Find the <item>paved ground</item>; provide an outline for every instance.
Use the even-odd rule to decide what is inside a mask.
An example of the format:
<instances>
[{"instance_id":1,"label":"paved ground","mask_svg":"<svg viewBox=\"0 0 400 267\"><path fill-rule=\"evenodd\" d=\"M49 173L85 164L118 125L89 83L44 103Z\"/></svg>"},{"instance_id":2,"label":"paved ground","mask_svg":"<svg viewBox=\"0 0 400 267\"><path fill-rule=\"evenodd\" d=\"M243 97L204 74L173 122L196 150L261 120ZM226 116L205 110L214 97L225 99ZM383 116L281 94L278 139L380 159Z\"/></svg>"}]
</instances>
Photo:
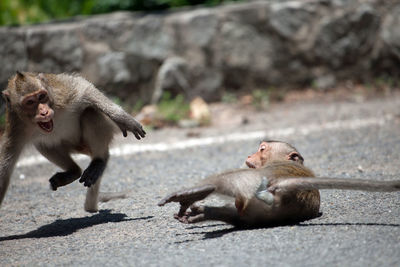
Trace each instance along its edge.
<instances>
[{"instance_id":1,"label":"paved ground","mask_svg":"<svg viewBox=\"0 0 400 267\"><path fill-rule=\"evenodd\" d=\"M400 266L400 193L370 193L332 190L322 192L321 217L291 226L258 229L240 230L219 222L212 222L196 225L182 225L171 217L178 207L172 204L162 208L155 206L159 199L169 192L180 188L213 173L241 166L247 155L255 151L261 138L284 140L293 143L305 157L305 164L319 175L385 180L400 179L400 94L395 94L390 97L358 102L351 101L286 103L272 106L268 111L256 114L248 112L227 112L219 115L221 120L217 127L189 130L167 129L152 133L142 142L118 140L103 181L103 191L116 191L133 188L130 198L102 204L100 213L92 214L83 211L84 187L77 182L54 192L50 191L47 180L57 168L26 153L14 173L12 183L0 211L0 266L72 265L77 266L188 266L248 266ZM89 162L86 158L78 161L83 167Z\"/></svg>"}]
</instances>

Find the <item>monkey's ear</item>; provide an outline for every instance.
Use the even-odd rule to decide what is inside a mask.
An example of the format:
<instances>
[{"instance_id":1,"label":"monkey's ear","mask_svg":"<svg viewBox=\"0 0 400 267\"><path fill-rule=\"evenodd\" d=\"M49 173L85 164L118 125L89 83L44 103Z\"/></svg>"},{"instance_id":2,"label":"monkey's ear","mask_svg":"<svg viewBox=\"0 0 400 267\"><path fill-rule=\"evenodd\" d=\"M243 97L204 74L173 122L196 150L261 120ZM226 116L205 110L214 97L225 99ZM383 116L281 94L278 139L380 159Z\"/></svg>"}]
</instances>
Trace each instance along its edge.
<instances>
[{"instance_id":1,"label":"monkey's ear","mask_svg":"<svg viewBox=\"0 0 400 267\"><path fill-rule=\"evenodd\" d=\"M47 80L44 74L43 73L39 73L38 76L38 77L40 80L41 81L46 83L47 81Z\"/></svg>"},{"instance_id":2,"label":"monkey's ear","mask_svg":"<svg viewBox=\"0 0 400 267\"><path fill-rule=\"evenodd\" d=\"M16 72L18 80L19 79L24 79L24 77L25 77L23 73L18 70Z\"/></svg>"},{"instance_id":3,"label":"monkey's ear","mask_svg":"<svg viewBox=\"0 0 400 267\"><path fill-rule=\"evenodd\" d=\"M297 152L291 152L288 156L288 160L290 160L303 164L304 160L302 156Z\"/></svg>"}]
</instances>

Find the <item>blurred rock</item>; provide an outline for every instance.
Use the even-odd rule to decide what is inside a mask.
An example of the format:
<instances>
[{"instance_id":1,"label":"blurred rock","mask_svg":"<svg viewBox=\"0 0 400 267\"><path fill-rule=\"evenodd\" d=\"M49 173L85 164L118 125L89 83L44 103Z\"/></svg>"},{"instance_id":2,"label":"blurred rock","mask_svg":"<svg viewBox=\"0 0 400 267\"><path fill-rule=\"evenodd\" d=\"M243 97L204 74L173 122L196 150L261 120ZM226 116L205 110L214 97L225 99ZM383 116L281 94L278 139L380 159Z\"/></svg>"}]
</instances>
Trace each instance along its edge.
<instances>
[{"instance_id":1,"label":"blurred rock","mask_svg":"<svg viewBox=\"0 0 400 267\"><path fill-rule=\"evenodd\" d=\"M186 60L180 57L170 57L164 61L162 65L159 69L156 78L153 95L150 103L155 104L161 99L163 92L170 91L175 94L181 93L187 95L189 90L188 67Z\"/></svg>"},{"instance_id":2,"label":"blurred rock","mask_svg":"<svg viewBox=\"0 0 400 267\"><path fill-rule=\"evenodd\" d=\"M191 119L183 119L178 122L178 126L181 128L192 128L197 127L201 125L199 121Z\"/></svg>"},{"instance_id":3,"label":"blurred rock","mask_svg":"<svg viewBox=\"0 0 400 267\"><path fill-rule=\"evenodd\" d=\"M150 126L156 128L156 129L161 128L165 126L165 124L159 114L158 106L154 105L146 105L148 106L144 106L140 112L136 117L136 118L142 125L146 126Z\"/></svg>"},{"instance_id":4,"label":"blurred rock","mask_svg":"<svg viewBox=\"0 0 400 267\"><path fill-rule=\"evenodd\" d=\"M318 77L315 79L315 83L314 85L316 88L324 90L329 89L335 86L336 80L335 81L335 76L331 74L326 74L328 75L322 75Z\"/></svg>"},{"instance_id":5,"label":"blurred rock","mask_svg":"<svg viewBox=\"0 0 400 267\"><path fill-rule=\"evenodd\" d=\"M190 116L193 120L198 122L201 125L206 125L210 123L211 118L211 114L208 106L206 102L200 97L197 97L191 101L190 104Z\"/></svg>"},{"instance_id":6,"label":"blurred rock","mask_svg":"<svg viewBox=\"0 0 400 267\"><path fill-rule=\"evenodd\" d=\"M398 62L400 58L400 2L389 0L347 0L285 1L272 0L268 1L254 1L223 5L212 8L188 8L160 13L137 13L121 12L61 22L19 27L0 27L0 60L3 64L0 70L0 85L4 88L8 79L17 69L38 72L80 72L108 94L112 94L129 103L156 103L165 90L184 94L187 100L200 96L206 101L217 101L221 99L224 91L286 86L300 87L315 82L322 88L334 87L337 82L348 80L372 81L383 74L399 77Z\"/></svg>"},{"instance_id":7,"label":"blurred rock","mask_svg":"<svg viewBox=\"0 0 400 267\"><path fill-rule=\"evenodd\" d=\"M37 72L51 72L55 73L66 72L74 72L82 70L83 66L83 44L79 36L79 28L74 25L64 24L66 25L45 25L42 27L37 27L27 28L26 35L26 44L28 63L28 69Z\"/></svg>"},{"instance_id":8,"label":"blurred rock","mask_svg":"<svg viewBox=\"0 0 400 267\"><path fill-rule=\"evenodd\" d=\"M399 61L400 59L400 9L400 5L398 5L387 15L385 21L383 22L382 35L383 42L384 42L391 54L393 54Z\"/></svg>"},{"instance_id":9,"label":"blurred rock","mask_svg":"<svg viewBox=\"0 0 400 267\"><path fill-rule=\"evenodd\" d=\"M7 82L11 75L14 75L16 70L26 70L28 66L28 55L26 50L25 33L25 29L15 29L11 30L7 28L0 28L0 60L1 64L0 73L0 86L1 90L5 89Z\"/></svg>"}]
</instances>

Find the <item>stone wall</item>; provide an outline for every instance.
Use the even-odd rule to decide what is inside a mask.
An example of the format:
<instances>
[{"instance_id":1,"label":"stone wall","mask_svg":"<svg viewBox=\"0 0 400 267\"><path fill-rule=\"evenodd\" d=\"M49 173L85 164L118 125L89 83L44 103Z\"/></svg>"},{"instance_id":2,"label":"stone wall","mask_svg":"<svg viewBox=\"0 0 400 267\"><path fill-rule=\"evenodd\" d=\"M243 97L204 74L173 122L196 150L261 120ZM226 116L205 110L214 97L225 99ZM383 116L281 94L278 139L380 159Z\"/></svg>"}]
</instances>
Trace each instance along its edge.
<instances>
[{"instance_id":1,"label":"stone wall","mask_svg":"<svg viewBox=\"0 0 400 267\"><path fill-rule=\"evenodd\" d=\"M165 13L147 14L122 12L86 18L78 18L68 21L20 27L0 27L0 87L4 88L9 77L17 70L40 72L79 72L100 88L129 102L133 102L140 97L143 102L157 101L164 90L183 93L189 98L199 95L209 101L219 100L224 90L235 90L257 88L267 88L271 86L300 86L312 84L323 87L333 86L336 82L346 79L369 81L378 75L398 76L400 69L400 2L395 0L316 0L272 1L254 1L211 8L182 9Z\"/></svg>"}]
</instances>

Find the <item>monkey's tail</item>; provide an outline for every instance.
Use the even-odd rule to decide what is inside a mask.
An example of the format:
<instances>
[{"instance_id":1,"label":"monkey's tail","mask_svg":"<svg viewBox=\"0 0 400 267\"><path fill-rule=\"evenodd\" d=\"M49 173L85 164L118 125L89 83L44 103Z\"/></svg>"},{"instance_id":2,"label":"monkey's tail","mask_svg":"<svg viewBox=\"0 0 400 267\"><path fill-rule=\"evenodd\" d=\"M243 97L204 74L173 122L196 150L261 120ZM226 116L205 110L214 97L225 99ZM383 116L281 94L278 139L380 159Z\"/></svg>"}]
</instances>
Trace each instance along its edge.
<instances>
[{"instance_id":1,"label":"monkey's tail","mask_svg":"<svg viewBox=\"0 0 400 267\"><path fill-rule=\"evenodd\" d=\"M99 192L99 202L107 202L111 200L119 199L123 199L127 198L129 194L132 190L124 190L126 191L116 192Z\"/></svg>"},{"instance_id":2,"label":"monkey's tail","mask_svg":"<svg viewBox=\"0 0 400 267\"><path fill-rule=\"evenodd\" d=\"M400 180L390 181L381 181L361 179L351 179L335 178L327 177L305 178L286 178L277 180L276 184L271 185L268 189L270 191L282 191L301 190L324 189L333 189L354 190L358 190L376 192L391 192L400 191Z\"/></svg>"}]
</instances>

